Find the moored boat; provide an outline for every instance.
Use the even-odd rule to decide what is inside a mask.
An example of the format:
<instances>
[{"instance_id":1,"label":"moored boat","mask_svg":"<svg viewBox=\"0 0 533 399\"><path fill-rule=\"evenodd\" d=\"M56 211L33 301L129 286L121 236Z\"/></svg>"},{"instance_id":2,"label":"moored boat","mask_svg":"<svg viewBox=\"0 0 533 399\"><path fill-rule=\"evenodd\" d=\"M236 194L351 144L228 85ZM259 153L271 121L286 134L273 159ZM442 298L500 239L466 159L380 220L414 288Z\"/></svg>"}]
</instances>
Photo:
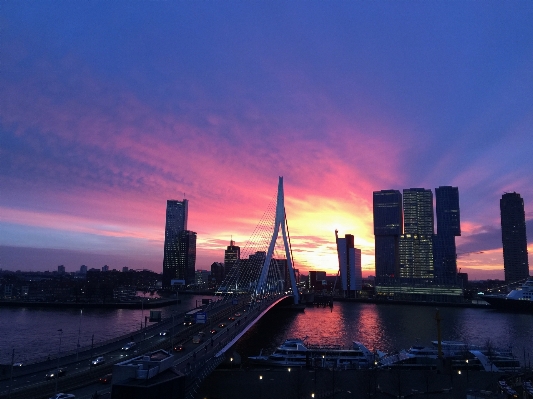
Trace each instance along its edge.
<instances>
[{"instance_id":1,"label":"moored boat","mask_svg":"<svg viewBox=\"0 0 533 399\"><path fill-rule=\"evenodd\" d=\"M533 278L529 278L521 287L511 291L508 295L484 295L482 299L489 303L493 307L497 309L509 311L515 311L533 313Z\"/></svg>"},{"instance_id":2,"label":"moored boat","mask_svg":"<svg viewBox=\"0 0 533 399\"><path fill-rule=\"evenodd\" d=\"M380 368L430 369L436 369L442 367L446 367L453 370L472 370L502 372L514 372L520 368L520 364L517 358L508 350L472 345L457 341L441 341L441 353L440 360L437 345L437 341L432 341L433 346L429 347L421 346L414 346L406 350L383 357L378 364Z\"/></svg>"},{"instance_id":3,"label":"moored boat","mask_svg":"<svg viewBox=\"0 0 533 399\"><path fill-rule=\"evenodd\" d=\"M351 349L344 349L339 346L333 346L313 345L307 344L301 339L288 339L270 355L249 356L248 360L253 364L258 364L283 367L299 367L306 366L324 368L338 368L345 369L368 368L374 364L374 354L370 351L360 342L353 341Z\"/></svg>"}]
</instances>

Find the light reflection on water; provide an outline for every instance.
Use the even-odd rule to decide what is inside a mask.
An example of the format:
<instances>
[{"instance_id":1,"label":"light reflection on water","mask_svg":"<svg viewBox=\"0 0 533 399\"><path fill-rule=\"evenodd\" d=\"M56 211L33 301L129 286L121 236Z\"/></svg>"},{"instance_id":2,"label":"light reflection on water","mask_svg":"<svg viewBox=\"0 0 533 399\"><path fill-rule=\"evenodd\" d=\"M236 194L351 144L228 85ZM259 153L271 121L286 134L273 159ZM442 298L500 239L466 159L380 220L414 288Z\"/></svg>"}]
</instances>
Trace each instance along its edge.
<instances>
[{"instance_id":1,"label":"light reflection on water","mask_svg":"<svg viewBox=\"0 0 533 399\"><path fill-rule=\"evenodd\" d=\"M285 311L269 312L260 322L253 326L237 344L235 350L244 357L258 354L261 349L269 353L288 337L308 338L310 344L337 344L348 348L354 340L361 342L371 350L380 350L387 352L408 348L415 344L428 345L437 338L435 308L427 306L411 306L387 304L381 305L335 302L333 308L306 308L302 314ZM84 310L80 325L80 310L64 309L9 308L0 310L0 363L9 363L13 348L16 352L15 361L26 361L57 353L59 340L58 329L62 329L62 351L75 351L80 328L80 346L87 347L91 345L92 334L96 343L139 330L141 321L150 311L122 309L115 310L89 309ZM440 308L442 340L459 340L473 344L483 344L489 339L495 347L511 347L523 364L524 354L533 356L533 315L504 313L486 309L454 308ZM184 312L195 307L204 296L184 296L179 306L162 308L162 317L170 317L173 311Z\"/></svg>"},{"instance_id":2,"label":"light reflection on water","mask_svg":"<svg viewBox=\"0 0 533 399\"><path fill-rule=\"evenodd\" d=\"M412 306L388 304L379 305L342 302L335 302L333 308L306 308L304 313L272 312L251 329L236 347L237 352L245 357L258 354L261 349L269 353L288 337L307 338L310 344L334 344L350 347L353 340L360 341L371 350L378 350L389 352L408 348L414 344L431 345L431 341L437 339L436 308L428 306ZM489 339L493 346L501 348L511 348L523 364L524 353L533 355L533 315L505 313L487 309L458 308L440 308L442 340L459 340L467 343L484 345Z\"/></svg>"}]
</instances>

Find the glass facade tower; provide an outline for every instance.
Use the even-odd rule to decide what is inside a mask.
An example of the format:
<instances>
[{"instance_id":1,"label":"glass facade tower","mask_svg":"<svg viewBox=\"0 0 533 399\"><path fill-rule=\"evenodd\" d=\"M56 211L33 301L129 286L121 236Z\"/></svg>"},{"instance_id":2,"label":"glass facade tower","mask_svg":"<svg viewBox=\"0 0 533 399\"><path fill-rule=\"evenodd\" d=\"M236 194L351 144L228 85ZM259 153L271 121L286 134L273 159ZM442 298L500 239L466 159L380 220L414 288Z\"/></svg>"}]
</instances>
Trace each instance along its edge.
<instances>
[{"instance_id":1,"label":"glass facade tower","mask_svg":"<svg viewBox=\"0 0 533 399\"><path fill-rule=\"evenodd\" d=\"M459 195L457 187L445 186L441 186L435 189L436 203L437 233L434 237L434 266L436 279L440 282L454 282L457 274L457 261L455 237L461 235L460 222Z\"/></svg>"},{"instance_id":2,"label":"glass facade tower","mask_svg":"<svg viewBox=\"0 0 533 399\"><path fill-rule=\"evenodd\" d=\"M173 200L167 200L164 249L163 270L163 276L162 280L163 288L170 288L171 284L171 280L188 280L187 273L184 272L183 262L185 262L184 254L180 252L184 246L183 242L185 239L182 234L187 230L188 208L188 200L184 199L183 201ZM195 240L194 238L194 253L195 251ZM193 282L194 280L194 270L193 272ZM185 283L193 283L187 281ZM193 234L196 238L196 233Z\"/></svg>"},{"instance_id":3,"label":"glass facade tower","mask_svg":"<svg viewBox=\"0 0 533 399\"><path fill-rule=\"evenodd\" d=\"M375 268L376 278L378 281L383 278L391 278L399 275L399 239L403 231L402 194L397 190L382 190L373 192L373 210L375 245Z\"/></svg>"},{"instance_id":4,"label":"glass facade tower","mask_svg":"<svg viewBox=\"0 0 533 399\"><path fill-rule=\"evenodd\" d=\"M528 278L529 274L526 227L525 220L524 202L519 193L505 193L500 201L502 238L505 281L509 283Z\"/></svg>"},{"instance_id":5,"label":"glass facade tower","mask_svg":"<svg viewBox=\"0 0 533 399\"><path fill-rule=\"evenodd\" d=\"M406 278L425 279L432 279L434 275L433 254L433 236L434 232L433 199L432 191L421 188L403 189L404 232L400 237L399 243L400 271L400 277Z\"/></svg>"}]
</instances>

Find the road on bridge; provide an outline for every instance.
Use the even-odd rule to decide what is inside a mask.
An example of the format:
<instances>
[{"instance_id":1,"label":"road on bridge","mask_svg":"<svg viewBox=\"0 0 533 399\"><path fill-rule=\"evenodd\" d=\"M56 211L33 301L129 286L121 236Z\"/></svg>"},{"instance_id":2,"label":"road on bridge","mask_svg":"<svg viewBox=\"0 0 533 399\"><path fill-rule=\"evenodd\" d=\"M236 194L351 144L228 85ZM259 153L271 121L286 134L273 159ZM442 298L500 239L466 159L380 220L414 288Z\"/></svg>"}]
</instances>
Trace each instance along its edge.
<instances>
[{"instance_id":1,"label":"road on bridge","mask_svg":"<svg viewBox=\"0 0 533 399\"><path fill-rule=\"evenodd\" d=\"M203 307L208 316L207 324L183 325L183 314L170 318L140 331L120 337L90 350L85 350L76 355L71 353L57 359L48 360L13 368L13 376L2 376L0 383L0 399L47 398L55 392L57 382L57 392L67 392L75 394L80 398L88 397L87 390L103 392L110 390L97 383L99 378L112 371L113 364L159 349L171 350L173 344L183 344L183 351L175 352L176 357L175 366L187 375L193 373L211 357L233 343L234 338L264 311L267 303L249 305L249 297L241 296L235 305L232 300L220 300ZM66 375L57 379L45 380L45 375L48 371L57 369L58 365L66 370ZM192 343L192 336L201 331L205 334L202 342L196 344ZM122 350L124 344L133 340L137 346L131 351ZM105 362L96 366L91 366L91 360L103 355ZM167 335L160 335L166 331Z\"/></svg>"}]
</instances>

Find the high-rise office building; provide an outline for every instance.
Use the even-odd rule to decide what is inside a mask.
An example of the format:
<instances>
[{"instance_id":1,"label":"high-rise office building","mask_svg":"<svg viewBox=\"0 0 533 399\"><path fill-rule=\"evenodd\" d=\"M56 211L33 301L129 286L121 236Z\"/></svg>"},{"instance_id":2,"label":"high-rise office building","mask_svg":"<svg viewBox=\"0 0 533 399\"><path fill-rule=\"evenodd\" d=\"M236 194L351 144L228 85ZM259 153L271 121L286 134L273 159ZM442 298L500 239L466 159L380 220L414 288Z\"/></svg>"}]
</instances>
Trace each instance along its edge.
<instances>
[{"instance_id":1,"label":"high-rise office building","mask_svg":"<svg viewBox=\"0 0 533 399\"><path fill-rule=\"evenodd\" d=\"M195 273L196 251L196 247L197 233L189 230L183 230L178 237L178 255L175 279L184 280L186 285L193 284L195 283Z\"/></svg>"},{"instance_id":2,"label":"high-rise office building","mask_svg":"<svg viewBox=\"0 0 533 399\"><path fill-rule=\"evenodd\" d=\"M403 189L404 232L400 237L399 243L400 273L400 277L420 279L432 279L434 275L433 256L433 236L434 230L433 203L433 196L431 190L420 188Z\"/></svg>"},{"instance_id":3,"label":"high-rise office building","mask_svg":"<svg viewBox=\"0 0 533 399\"><path fill-rule=\"evenodd\" d=\"M403 189L404 230L404 234L414 234L432 236L434 232L433 201L433 195L431 190L420 188Z\"/></svg>"},{"instance_id":4,"label":"high-rise office building","mask_svg":"<svg viewBox=\"0 0 533 399\"><path fill-rule=\"evenodd\" d=\"M503 249L504 267L505 281L509 283L524 279L529 276L529 271L525 217L524 202L519 193L514 192L512 193L505 193L500 200L502 239Z\"/></svg>"},{"instance_id":5,"label":"high-rise office building","mask_svg":"<svg viewBox=\"0 0 533 399\"><path fill-rule=\"evenodd\" d=\"M324 271L309 271L308 278L307 288L310 290L316 290L317 287L320 287L320 291L323 287L323 282L325 282L326 278L326 272Z\"/></svg>"},{"instance_id":6,"label":"high-rise office building","mask_svg":"<svg viewBox=\"0 0 533 399\"><path fill-rule=\"evenodd\" d=\"M185 276L178 273L179 249L179 238L181 233L187 230L188 208L188 200L184 199L183 201L173 200L167 200L164 249L163 271L162 284L164 288L170 288L171 284L171 280L185 280Z\"/></svg>"},{"instance_id":7,"label":"high-rise office building","mask_svg":"<svg viewBox=\"0 0 533 399\"><path fill-rule=\"evenodd\" d=\"M196 270L195 273L195 283L197 287L201 287L206 288L209 286L210 274L211 276L210 271L206 270Z\"/></svg>"},{"instance_id":8,"label":"high-rise office building","mask_svg":"<svg viewBox=\"0 0 533 399\"><path fill-rule=\"evenodd\" d=\"M224 258L224 271L226 277L230 274L231 269L237 265L240 259L240 247L235 245L235 243L231 238L230 244L225 251Z\"/></svg>"},{"instance_id":9,"label":"high-rise office building","mask_svg":"<svg viewBox=\"0 0 533 399\"><path fill-rule=\"evenodd\" d=\"M354 247L354 236L346 233L345 238L338 238L338 232L335 230L341 282L341 288L345 297L355 297L356 291L360 291L362 287L361 250Z\"/></svg>"},{"instance_id":10,"label":"high-rise office building","mask_svg":"<svg viewBox=\"0 0 533 399\"><path fill-rule=\"evenodd\" d=\"M455 236L461 236L460 221L459 196L458 187L445 186L441 186L435 189L436 204L437 233L434 237L433 244L435 277L438 282L455 282L457 274L457 262Z\"/></svg>"},{"instance_id":11,"label":"high-rise office building","mask_svg":"<svg viewBox=\"0 0 533 399\"><path fill-rule=\"evenodd\" d=\"M225 277L225 273L224 264L220 262L213 262L211 266L211 279L218 287L222 283Z\"/></svg>"},{"instance_id":12,"label":"high-rise office building","mask_svg":"<svg viewBox=\"0 0 533 399\"><path fill-rule=\"evenodd\" d=\"M375 246L375 270L377 282L383 278L395 277L399 275L399 239L403 231L402 198L400 191L396 190L383 190L373 192L373 212L374 224Z\"/></svg>"}]
</instances>

